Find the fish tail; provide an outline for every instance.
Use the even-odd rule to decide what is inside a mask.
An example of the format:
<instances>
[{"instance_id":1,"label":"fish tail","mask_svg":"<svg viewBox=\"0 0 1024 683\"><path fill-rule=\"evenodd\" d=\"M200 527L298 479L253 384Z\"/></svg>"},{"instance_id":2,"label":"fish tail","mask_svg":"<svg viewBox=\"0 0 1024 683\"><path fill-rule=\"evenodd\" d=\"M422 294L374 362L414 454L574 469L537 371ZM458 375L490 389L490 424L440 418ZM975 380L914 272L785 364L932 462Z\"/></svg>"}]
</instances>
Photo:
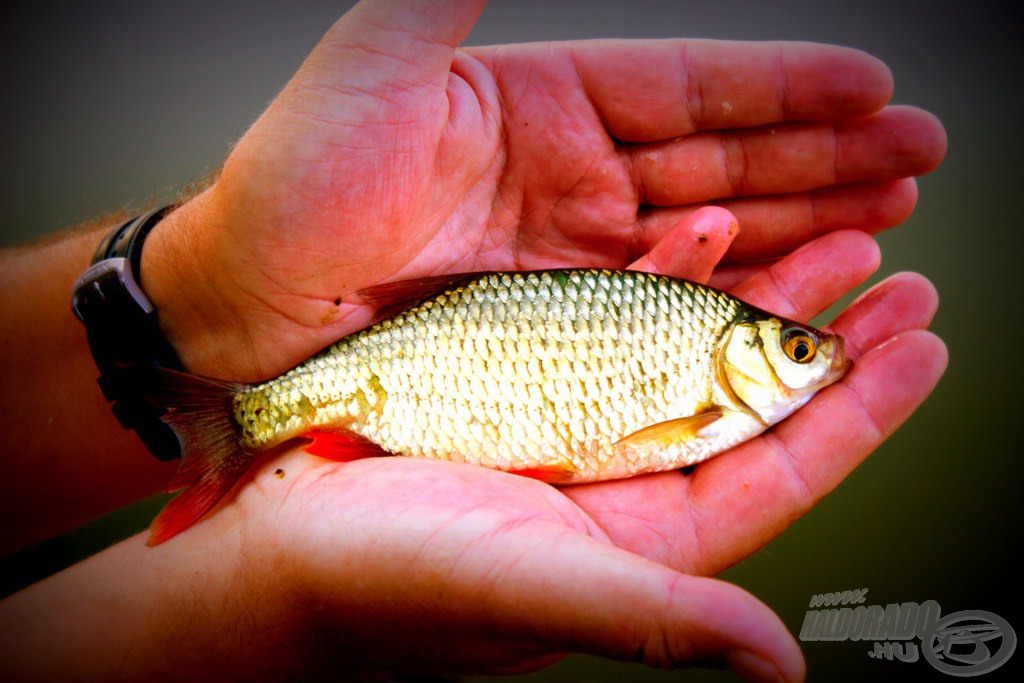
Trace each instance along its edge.
<instances>
[{"instance_id":1,"label":"fish tail","mask_svg":"<svg viewBox=\"0 0 1024 683\"><path fill-rule=\"evenodd\" d=\"M226 495L259 453L245 444L241 427L234 418L233 397L246 385L217 380L163 368L154 368L152 377L147 378L150 402L168 411L160 418L170 426L178 438L182 454L179 469L166 491L182 491L164 507L151 524L147 546L158 545L190 527L208 512Z\"/></svg>"}]
</instances>

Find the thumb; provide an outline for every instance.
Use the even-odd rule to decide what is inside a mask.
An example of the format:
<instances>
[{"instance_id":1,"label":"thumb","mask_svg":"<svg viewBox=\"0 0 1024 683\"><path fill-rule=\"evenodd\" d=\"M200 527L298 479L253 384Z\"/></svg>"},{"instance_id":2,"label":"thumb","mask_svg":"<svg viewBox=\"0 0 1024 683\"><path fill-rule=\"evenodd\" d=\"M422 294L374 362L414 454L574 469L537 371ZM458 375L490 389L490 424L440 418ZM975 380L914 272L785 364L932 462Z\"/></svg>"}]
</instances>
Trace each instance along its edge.
<instances>
[{"instance_id":1,"label":"thumb","mask_svg":"<svg viewBox=\"0 0 1024 683\"><path fill-rule=\"evenodd\" d=\"M646 254L630 265L628 269L663 274L706 283L737 235L739 230L735 216L725 208L709 206L691 213L687 212L681 219L669 211L657 212L661 215L648 218L647 231L661 232L662 228L652 225L654 221L667 223L671 226Z\"/></svg>"},{"instance_id":2,"label":"thumb","mask_svg":"<svg viewBox=\"0 0 1024 683\"><path fill-rule=\"evenodd\" d=\"M804 666L801 651L779 618L769 608L742 589L717 579L689 576L588 537L560 535L556 544L538 543L517 558L507 574L507 585L516 587L516 600L522 614L530 615L520 632L536 634L541 644L558 652L578 651L621 660L641 661L658 667L726 666L750 681L803 680Z\"/></svg>"},{"instance_id":3,"label":"thumb","mask_svg":"<svg viewBox=\"0 0 1024 683\"><path fill-rule=\"evenodd\" d=\"M307 60L303 71L315 73L319 78L342 79L335 83L350 92L364 92L374 97L385 88L389 93L415 91L426 88L440 93L445 89L455 50L468 34L482 11L487 0L362 0L333 26Z\"/></svg>"}]
</instances>

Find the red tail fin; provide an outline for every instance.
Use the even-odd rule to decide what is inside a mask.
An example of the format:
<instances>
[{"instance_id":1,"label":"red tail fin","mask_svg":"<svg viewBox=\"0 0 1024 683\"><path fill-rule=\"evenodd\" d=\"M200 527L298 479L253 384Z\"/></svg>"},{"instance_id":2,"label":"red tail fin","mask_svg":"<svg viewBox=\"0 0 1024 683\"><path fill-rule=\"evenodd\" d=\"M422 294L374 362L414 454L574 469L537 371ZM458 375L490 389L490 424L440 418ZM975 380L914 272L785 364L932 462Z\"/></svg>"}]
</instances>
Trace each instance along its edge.
<instances>
[{"instance_id":1,"label":"red tail fin","mask_svg":"<svg viewBox=\"0 0 1024 683\"><path fill-rule=\"evenodd\" d=\"M226 495L256 457L256 453L244 445L241 430L233 415L233 397L244 385L214 380L171 370L157 368L153 375L151 401L169 411L162 418L178 436L182 451L182 460L176 475L168 487L168 491L184 490L167 505L153 521L147 545L154 546L171 538L198 521Z\"/></svg>"}]
</instances>

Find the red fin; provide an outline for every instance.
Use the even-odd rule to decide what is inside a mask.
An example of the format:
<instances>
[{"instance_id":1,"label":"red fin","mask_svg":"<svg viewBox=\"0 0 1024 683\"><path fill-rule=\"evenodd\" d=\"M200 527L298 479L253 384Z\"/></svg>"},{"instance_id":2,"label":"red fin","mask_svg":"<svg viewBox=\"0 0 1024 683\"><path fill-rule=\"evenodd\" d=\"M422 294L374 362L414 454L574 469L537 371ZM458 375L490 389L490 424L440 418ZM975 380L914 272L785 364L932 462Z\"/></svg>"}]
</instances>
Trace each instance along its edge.
<instances>
[{"instance_id":1,"label":"red fin","mask_svg":"<svg viewBox=\"0 0 1024 683\"><path fill-rule=\"evenodd\" d=\"M555 484L564 483L572 478L576 472L576 468L569 460L565 459L556 463L530 468L517 469L508 471L513 474L534 479L550 484Z\"/></svg>"},{"instance_id":2,"label":"red fin","mask_svg":"<svg viewBox=\"0 0 1024 683\"><path fill-rule=\"evenodd\" d=\"M173 429L181 444L182 460L177 473L167 491L185 490L164 507L151 525L151 535L147 542L149 546L160 544L188 528L208 512L227 494L258 454L244 446L241 429L233 417L232 399L243 385L205 378L155 367L145 383L150 386L149 397L154 404L169 410L161 419Z\"/></svg>"},{"instance_id":3,"label":"red fin","mask_svg":"<svg viewBox=\"0 0 1024 683\"><path fill-rule=\"evenodd\" d=\"M347 430L317 430L304 433L301 437L312 439L311 443L302 447L304 451L313 455L327 459L343 462L369 457L387 455L387 453L377 445L361 436Z\"/></svg>"},{"instance_id":4,"label":"red fin","mask_svg":"<svg viewBox=\"0 0 1024 683\"><path fill-rule=\"evenodd\" d=\"M358 295L367 303L376 307L373 323L392 316L459 285L481 278L492 273L484 271L465 273L455 273L424 277L376 285L358 291Z\"/></svg>"}]
</instances>

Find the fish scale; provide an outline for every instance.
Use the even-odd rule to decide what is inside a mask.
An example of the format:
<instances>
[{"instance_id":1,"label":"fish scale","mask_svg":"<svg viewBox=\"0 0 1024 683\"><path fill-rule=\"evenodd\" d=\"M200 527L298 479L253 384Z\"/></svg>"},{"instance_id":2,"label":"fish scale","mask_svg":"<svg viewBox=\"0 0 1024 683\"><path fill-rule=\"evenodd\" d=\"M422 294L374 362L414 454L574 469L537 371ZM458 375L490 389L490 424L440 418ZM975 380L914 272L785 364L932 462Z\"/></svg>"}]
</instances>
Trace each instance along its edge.
<instances>
[{"instance_id":1,"label":"fish scale","mask_svg":"<svg viewBox=\"0 0 1024 683\"><path fill-rule=\"evenodd\" d=\"M343 427L393 453L469 462L505 470L533 470L572 465L565 481L589 481L675 467L697 461L726 442L682 444L652 459L648 449L616 445L622 438L652 424L690 415L716 399L714 387L715 347L729 325L744 313L744 304L715 290L657 275L621 271L581 270L491 275L471 281L339 342L304 364L267 383L246 388L235 399L235 412L248 446L259 449L320 427Z\"/></svg>"}]
</instances>

